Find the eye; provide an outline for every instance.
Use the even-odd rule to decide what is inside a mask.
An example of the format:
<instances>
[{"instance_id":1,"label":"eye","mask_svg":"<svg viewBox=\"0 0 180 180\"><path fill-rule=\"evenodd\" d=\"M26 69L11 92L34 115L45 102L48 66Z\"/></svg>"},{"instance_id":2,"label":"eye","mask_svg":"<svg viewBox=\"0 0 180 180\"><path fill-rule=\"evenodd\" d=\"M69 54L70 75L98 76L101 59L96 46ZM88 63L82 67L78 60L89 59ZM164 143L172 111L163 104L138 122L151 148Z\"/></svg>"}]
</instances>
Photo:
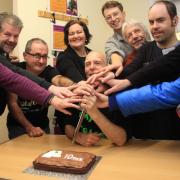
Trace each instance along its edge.
<instances>
[{"instance_id":1,"label":"eye","mask_svg":"<svg viewBox=\"0 0 180 180\"><path fill-rule=\"evenodd\" d=\"M79 34L83 32L84 31L80 30L75 33Z\"/></svg>"},{"instance_id":2,"label":"eye","mask_svg":"<svg viewBox=\"0 0 180 180\"><path fill-rule=\"evenodd\" d=\"M127 39L130 39L132 36L132 34L130 33L127 35Z\"/></svg>"},{"instance_id":3,"label":"eye","mask_svg":"<svg viewBox=\"0 0 180 180\"><path fill-rule=\"evenodd\" d=\"M138 29L135 29L134 32L136 33L138 33L142 30Z\"/></svg>"},{"instance_id":4,"label":"eye","mask_svg":"<svg viewBox=\"0 0 180 180\"><path fill-rule=\"evenodd\" d=\"M9 37L12 35L9 33L4 33L4 36Z\"/></svg>"},{"instance_id":5,"label":"eye","mask_svg":"<svg viewBox=\"0 0 180 180\"><path fill-rule=\"evenodd\" d=\"M100 65L102 63L100 61L96 61L94 62L96 65Z\"/></svg>"},{"instance_id":6,"label":"eye","mask_svg":"<svg viewBox=\"0 0 180 180\"><path fill-rule=\"evenodd\" d=\"M75 32L71 32L67 35L72 36L76 33Z\"/></svg>"},{"instance_id":7,"label":"eye","mask_svg":"<svg viewBox=\"0 0 180 180\"><path fill-rule=\"evenodd\" d=\"M90 66L90 63L88 62L86 63L85 64L86 67Z\"/></svg>"},{"instance_id":8,"label":"eye","mask_svg":"<svg viewBox=\"0 0 180 180\"><path fill-rule=\"evenodd\" d=\"M151 25L155 24L154 23L154 21L150 20L149 23Z\"/></svg>"},{"instance_id":9,"label":"eye","mask_svg":"<svg viewBox=\"0 0 180 180\"><path fill-rule=\"evenodd\" d=\"M35 58L37 59L41 59L41 56L39 54L35 54L34 57Z\"/></svg>"},{"instance_id":10,"label":"eye","mask_svg":"<svg viewBox=\"0 0 180 180\"><path fill-rule=\"evenodd\" d=\"M160 18L156 20L158 21L157 22L161 23L165 21L165 19L164 18Z\"/></svg>"}]
</instances>

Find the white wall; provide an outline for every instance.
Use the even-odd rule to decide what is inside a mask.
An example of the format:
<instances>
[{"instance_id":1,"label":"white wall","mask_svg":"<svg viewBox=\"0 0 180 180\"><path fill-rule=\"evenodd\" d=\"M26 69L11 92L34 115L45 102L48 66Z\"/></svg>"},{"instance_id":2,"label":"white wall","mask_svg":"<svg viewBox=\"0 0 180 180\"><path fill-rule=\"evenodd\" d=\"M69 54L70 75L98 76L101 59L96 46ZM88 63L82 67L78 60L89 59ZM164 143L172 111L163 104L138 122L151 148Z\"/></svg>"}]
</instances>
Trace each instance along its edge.
<instances>
[{"instance_id":1,"label":"white wall","mask_svg":"<svg viewBox=\"0 0 180 180\"><path fill-rule=\"evenodd\" d=\"M0 8L0 12L9 12L9 13L13 11L13 9L12 0L0 0L0 4L1 4Z\"/></svg>"}]
</instances>

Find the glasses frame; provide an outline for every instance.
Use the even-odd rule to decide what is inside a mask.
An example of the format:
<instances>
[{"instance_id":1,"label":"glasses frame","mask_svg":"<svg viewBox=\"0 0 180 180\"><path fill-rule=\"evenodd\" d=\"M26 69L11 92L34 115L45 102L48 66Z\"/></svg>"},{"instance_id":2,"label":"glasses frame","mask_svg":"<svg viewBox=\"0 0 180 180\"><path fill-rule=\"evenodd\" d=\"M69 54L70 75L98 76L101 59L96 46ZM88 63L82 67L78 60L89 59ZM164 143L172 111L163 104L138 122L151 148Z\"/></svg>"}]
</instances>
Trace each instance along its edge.
<instances>
[{"instance_id":1,"label":"glasses frame","mask_svg":"<svg viewBox=\"0 0 180 180\"><path fill-rule=\"evenodd\" d=\"M42 59L41 58L45 60L46 60L50 57L46 55L41 56L40 54L33 54L29 52L24 52L29 55L30 55L34 58L38 60Z\"/></svg>"}]
</instances>

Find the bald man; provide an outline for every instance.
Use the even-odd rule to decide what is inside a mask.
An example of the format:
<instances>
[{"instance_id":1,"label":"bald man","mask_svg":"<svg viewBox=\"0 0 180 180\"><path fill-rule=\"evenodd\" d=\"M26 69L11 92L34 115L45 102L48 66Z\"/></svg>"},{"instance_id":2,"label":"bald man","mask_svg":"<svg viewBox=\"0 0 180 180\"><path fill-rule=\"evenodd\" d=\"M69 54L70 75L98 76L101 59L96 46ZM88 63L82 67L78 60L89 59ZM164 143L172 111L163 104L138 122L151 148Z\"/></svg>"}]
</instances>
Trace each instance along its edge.
<instances>
[{"instance_id":1,"label":"bald man","mask_svg":"<svg viewBox=\"0 0 180 180\"><path fill-rule=\"evenodd\" d=\"M96 97L93 92L94 91L93 87L89 85L84 82L82 84L75 92L80 90L84 94L83 99L81 105L86 111L82 125L76 139L77 143L84 146L91 146L95 145L100 141L102 137L106 137L112 141L112 142L118 146L121 146L125 144L128 138L128 134L126 130L126 122L118 119L119 115L119 110L109 114L108 109L98 109L96 105ZM106 60L104 54L98 52L92 51L87 56L85 62L85 71L87 78L98 72L100 68L106 66ZM73 109L73 116L69 116L64 119L65 127L65 133L68 138L72 139L81 111ZM97 81L95 87L99 85Z\"/></svg>"}]
</instances>

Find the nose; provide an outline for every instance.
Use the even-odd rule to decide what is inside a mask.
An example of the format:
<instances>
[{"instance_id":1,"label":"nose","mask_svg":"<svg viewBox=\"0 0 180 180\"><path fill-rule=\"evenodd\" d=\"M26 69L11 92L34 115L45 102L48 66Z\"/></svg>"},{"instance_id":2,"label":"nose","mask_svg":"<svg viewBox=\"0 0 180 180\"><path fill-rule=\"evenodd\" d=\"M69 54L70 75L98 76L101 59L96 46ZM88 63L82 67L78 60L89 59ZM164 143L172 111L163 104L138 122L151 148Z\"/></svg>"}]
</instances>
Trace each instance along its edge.
<instances>
[{"instance_id":1,"label":"nose","mask_svg":"<svg viewBox=\"0 0 180 180\"><path fill-rule=\"evenodd\" d=\"M39 63L43 64L47 63L47 58L45 58L41 56L39 60L38 59Z\"/></svg>"},{"instance_id":2,"label":"nose","mask_svg":"<svg viewBox=\"0 0 180 180\"><path fill-rule=\"evenodd\" d=\"M157 29L159 27L158 22L155 21L151 26L153 29Z\"/></svg>"},{"instance_id":3,"label":"nose","mask_svg":"<svg viewBox=\"0 0 180 180\"><path fill-rule=\"evenodd\" d=\"M10 36L8 40L11 42L16 42L16 38L14 36Z\"/></svg>"},{"instance_id":4,"label":"nose","mask_svg":"<svg viewBox=\"0 0 180 180\"><path fill-rule=\"evenodd\" d=\"M136 32L132 32L132 37L133 39L137 39L138 37L137 33Z\"/></svg>"},{"instance_id":5,"label":"nose","mask_svg":"<svg viewBox=\"0 0 180 180\"><path fill-rule=\"evenodd\" d=\"M90 69L93 69L94 68L94 64L93 63L90 65Z\"/></svg>"},{"instance_id":6,"label":"nose","mask_svg":"<svg viewBox=\"0 0 180 180\"><path fill-rule=\"evenodd\" d=\"M78 37L78 33L75 33L73 36L73 38L77 38Z\"/></svg>"},{"instance_id":7,"label":"nose","mask_svg":"<svg viewBox=\"0 0 180 180\"><path fill-rule=\"evenodd\" d=\"M113 21L115 20L117 16L113 15L111 17L112 22Z\"/></svg>"}]
</instances>

